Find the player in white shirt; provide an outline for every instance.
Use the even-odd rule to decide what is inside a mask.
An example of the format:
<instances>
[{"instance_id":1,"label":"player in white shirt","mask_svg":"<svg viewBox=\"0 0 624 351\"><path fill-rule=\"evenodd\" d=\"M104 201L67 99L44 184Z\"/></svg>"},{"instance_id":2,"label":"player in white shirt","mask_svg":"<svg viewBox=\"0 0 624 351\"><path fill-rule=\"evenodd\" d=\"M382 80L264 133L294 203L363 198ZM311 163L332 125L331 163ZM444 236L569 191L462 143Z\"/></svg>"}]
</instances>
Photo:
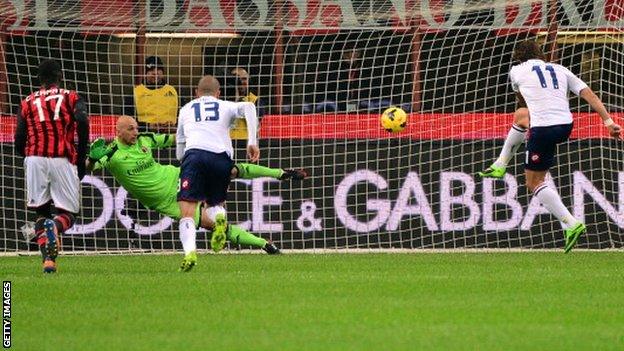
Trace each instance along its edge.
<instances>
[{"instance_id":1,"label":"player in white shirt","mask_svg":"<svg viewBox=\"0 0 624 351\"><path fill-rule=\"evenodd\" d=\"M180 271L189 271L196 263L196 224L194 220L194 214L198 203L205 202L209 207L207 211L214 227L211 242L212 249L217 252L221 250L225 244L227 227L226 212L223 204L227 197L227 191L234 167L232 142L229 136L229 129L235 119L244 116L247 123L248 136L247 155L250 161L257 162L260 155L256 134L258 122L255 106L249 102L231 102L218 99L220 94L220 83L212 76L205 76L200 80L196 93L198 98L188 103L180 110L176 137L177 147L176 152L178 159L182 160L180 174L180 186L178 194L178 201L181 213L179 224L180 236L185 254Z\"/></svg>"},{"instance_id":2,"label":"player in white shirt","mask_svg":"<svg viewBox=\"0 0 624 351\"><path fill-rule=\"evenodd\" d=\"M548 210L559 219L565 230L566 240L564 252L569 252L575 245L578 239L586 230L585 225L571 214L562 202L557 191L547 186L545 177L550 167L554 165L554 156L557 144L567 141L573 128L573 119L569 108L568 91L583 98L600 116L612 137L619 138L621 128L612 119L601 101L587 85L566 68L557 64L545 62L545 56L535 41L524 41L516 45L513 55L514 60L521 62L510 69L509 78L518 100L518 109L514 115L514 123L508 134L499 158L483 172L478 172L481 177L503 178L509 161L517 149L524 140L526 131L530 123L530 131L526 149L525 166L526 185Z\"/></svg>"},{"instance_id":3,"label":"player in white shirt","mask_svg":"<svg viewBox=\"0 0 624 351\"><path fill-rule=\"evenodd\" d=\"M250 102L232 102L218 99L219 93L212 95L203 95L182 107L179 114L177 135L178 145L185 145L185 149L177 148L177 155L180 160L185 152L192 149L206 150L215 153L225 152L231 159L233 156L233 147L229 132L236 118L244 117L247 123L248 141L247 149L250 160L257 161L259 157L259 150L257 146L257 128L258 122L255 105ZM207 76L201 79L199 89L201 89L201 84L214 84L218 87L218 82L213 76Z\"/></svg>"}]
</instances>

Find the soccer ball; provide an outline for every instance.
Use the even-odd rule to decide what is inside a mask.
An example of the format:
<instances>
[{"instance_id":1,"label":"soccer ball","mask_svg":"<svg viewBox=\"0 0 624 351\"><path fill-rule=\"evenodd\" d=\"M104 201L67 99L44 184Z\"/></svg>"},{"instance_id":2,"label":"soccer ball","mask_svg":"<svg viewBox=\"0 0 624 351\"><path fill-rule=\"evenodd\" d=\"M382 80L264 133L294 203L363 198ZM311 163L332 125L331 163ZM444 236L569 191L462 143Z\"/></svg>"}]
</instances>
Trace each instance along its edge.
<instances>
[{"instance_id":1,"label":"soccer ball","mask_svg":"<svg viewBox=\"0 0 624 351\"><path fill-rule=\"evenodd\" d=\"M407 123L407 115L405 111L400 108L396 107L390 107L383 112L380 118L381 125L386 131L391 132L401 132L406 127Z\"/></svg>"}]
</instances>

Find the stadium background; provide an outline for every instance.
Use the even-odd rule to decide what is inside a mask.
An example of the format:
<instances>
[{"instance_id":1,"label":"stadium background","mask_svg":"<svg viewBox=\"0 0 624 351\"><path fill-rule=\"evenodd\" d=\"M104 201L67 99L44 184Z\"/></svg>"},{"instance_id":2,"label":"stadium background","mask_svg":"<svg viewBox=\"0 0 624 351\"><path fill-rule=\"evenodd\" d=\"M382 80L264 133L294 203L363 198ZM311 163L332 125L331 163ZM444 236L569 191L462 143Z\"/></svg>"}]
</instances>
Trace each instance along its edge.
<instances>
[{"instance_id":1,"label":"stadium background","mask_svg":"<svg viewBox=\"0 0 624 351\"><path fill-rule=\"evenodd\" d=\"M142 77L144 58L152 54L164 58L167 81L178 89L183 104L191 99L194 86L203 73L222 77L228 69L239 65L249 69L253 86L268 103L270 113L262 119L262 163L277 167L304 167L313 175L301 184L277 184L264 180L235 183L228 206L235 220L286 248L453 248L476 247L499 248L553 248L562 245L559 225L548 215L534 217L532 230L522 226L512 201L519 201L524 219L532 197L519 185L489 187L472 176L493 160L511 120L515 100L506 79L514 43L531 37L545 44L547 52L590 84L617 118L621 116L624 95L622 29L624 16L621 2L612 1L521 2L515 6L486 6L481 2L431 2L344 0L327 3L312 1L222 1L200 5L185 1L3 1L0 40L0 104L2 136L2 251L31 250L19 235L19 227L33 215L25 212L21 160L15 156L11 144L15 112L21 98L37 87L36 66L41 58L53 57L63 63L65 87L76 89L87 100L92 121L92 137L111 137L114 116L124 113L125 99ZM566 203L584 215L591 232L579 245L588 248L622 247L622 188L624 180L620 144L606 139L596 117L585 114L589 108L574 97L571 110L579 114L575 139L560 149L559 165L552 173ZM63 239L66 250L170 249L178 245L173 228L165 225L137 234L124 221L123 203L110 205L120 190L108 175L95 174L92 183L83 186L83 211L78 227ZM376 124L376 115L391 103L412 112L409 131L397 136L387 136ZM361 54L355 88L350 87L344 53L355 49ZM359 176L343 202L336 200L338 188L354 175ZM139 211L141 226L157 226L160 219ZM396 226L387 224L400 201L403 209ZM112 199L98 190L93 181L109 189ZM509 174L521 174L519 156ZM485 195L499 198L499 204L483 201ZM435 218L427 222L425 200ZM420 197L414 173L422 186L424 197ZM171 153L163 152L160 160L171 160ZM223 34L219 38L207 37L203 33Z\"/></svg>"}]
</instances>

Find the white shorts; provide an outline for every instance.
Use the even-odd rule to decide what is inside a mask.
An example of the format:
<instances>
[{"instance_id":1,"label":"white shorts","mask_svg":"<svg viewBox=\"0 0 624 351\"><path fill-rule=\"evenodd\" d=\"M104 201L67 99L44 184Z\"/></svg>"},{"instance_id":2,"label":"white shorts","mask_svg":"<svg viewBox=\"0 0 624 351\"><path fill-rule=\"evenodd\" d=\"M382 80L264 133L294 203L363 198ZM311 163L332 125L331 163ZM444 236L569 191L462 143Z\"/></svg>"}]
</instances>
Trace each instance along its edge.
<instances>
[{"instance_id":1,"label":"white shorts","mask_svg":"<svg viewBox=\"0 0 624 351\"><path fill-rule=\"evenodd\" d=\"M37 156L27 156L24 160L24 164L26 176L27 202L27 207L38 207L43 205L52 200L55 207L61 209L74 213L79 213L80 195L80 181L77 174L77 167L69 162L66 158L49 158Z\"/></svg>"}]
</instances>

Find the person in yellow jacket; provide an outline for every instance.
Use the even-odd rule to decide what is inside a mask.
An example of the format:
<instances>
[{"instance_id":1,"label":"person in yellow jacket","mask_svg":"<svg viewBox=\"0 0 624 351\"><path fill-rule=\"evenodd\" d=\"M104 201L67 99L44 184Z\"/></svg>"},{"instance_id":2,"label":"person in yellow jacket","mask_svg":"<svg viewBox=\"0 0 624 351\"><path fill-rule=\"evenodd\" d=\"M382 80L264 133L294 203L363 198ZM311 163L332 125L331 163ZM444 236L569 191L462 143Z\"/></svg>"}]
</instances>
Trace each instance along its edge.
<instances>
[{"instance_id":1,"label":"person in yellow jacket","mask_svg":"<svg viewBox=\"0 0 624 351\"><path fill-rule=\"evenodd\" d=\"M125 114L136 117L140 131L165 134L174 134L177 129L177 121L179 106L179 98L178 93L174 87L166 83L166 79L163 62L159 56L148 56L145 61L145 69L142 83L134 87L133 95L126 98L126 105ZM130 196L126 200L125 211L128 216L135 218L149 218L150 221L158 218L158 213L148 210L140 203ZM157 154L159 158L164 159L170 158L167 152L159 150Z\"/></svg>"},{"instance_id":2,"label":"person in yellow jacket","mask_svg":"<svg viewBox=\"0 0 624 351\"><path fill-rule=\"evenodd\" d=\"M235 67L229 73L236 78L235 101L238 102L251 102L255 104L259 120L261 119L265 112L265 105L264 100L260 99L258 95L251 91L249 87L249 80L250 80L248 72L243 67ZM237 119L234 128L231 129L230 133L231 139L246 139L247 135L246 121L243 119Z\"/></svg>"},{"instance_id":3,"label":"person in yellow jacket","mask_svg":"<svg viewBox=\"0 0 624 351\"><path fill-rule=\"evenodd\" d=\"M164 66L162 60L157 56L151 56L146 59L145 75L142 84L134 87L134 104L136 117L139 125L148 131L157 132L174 132L179 108L179 99L178 94L175 88L165 82Z\"/></svg>"}]
</instances>

